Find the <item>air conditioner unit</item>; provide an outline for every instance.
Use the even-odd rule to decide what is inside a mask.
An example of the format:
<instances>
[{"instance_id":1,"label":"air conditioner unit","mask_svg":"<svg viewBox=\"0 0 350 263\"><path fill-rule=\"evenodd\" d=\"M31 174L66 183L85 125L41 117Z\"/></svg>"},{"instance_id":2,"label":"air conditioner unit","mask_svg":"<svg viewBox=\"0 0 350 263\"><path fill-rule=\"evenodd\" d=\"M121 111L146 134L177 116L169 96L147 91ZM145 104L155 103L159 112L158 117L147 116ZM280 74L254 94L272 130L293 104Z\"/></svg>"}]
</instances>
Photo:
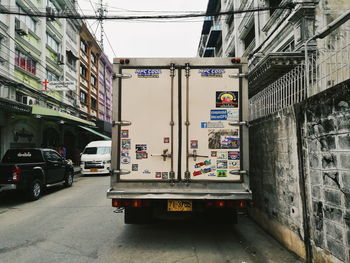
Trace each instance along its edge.
<instances>
[{"instance_id":1,"label":"air conditioner unit","mask_svg":"<svg viewBox=\"0 0 350 263\"><path fill-rule=\"evenodd\" d=\"M58 54L57 56L57 60L58 64L64 64L64 56L62 54Z\"/></svg>"},{"instance_id":2,"label":"air conditioner unit","mask_svg":"<svg viewBox=\"0 0 350 263\"><path fill-rule=\"evenodd\" d=\"M27 35L28 33L28 27L24 24L25 23L19 20L16 20L15 24L15 28L16 32L20 35Z\"/></svg>"},{"instance_id":3,"label":"air conditioner unit","mask_svg":"<svg viewBox=\"0 0 350 263\"><path fill-rule=\"evenodd\" d=\"M36 99L32 97L28 96L23 96L22 99L22 103L28 105L35 105L36 103Z\"/></svg>"}]
</instances>

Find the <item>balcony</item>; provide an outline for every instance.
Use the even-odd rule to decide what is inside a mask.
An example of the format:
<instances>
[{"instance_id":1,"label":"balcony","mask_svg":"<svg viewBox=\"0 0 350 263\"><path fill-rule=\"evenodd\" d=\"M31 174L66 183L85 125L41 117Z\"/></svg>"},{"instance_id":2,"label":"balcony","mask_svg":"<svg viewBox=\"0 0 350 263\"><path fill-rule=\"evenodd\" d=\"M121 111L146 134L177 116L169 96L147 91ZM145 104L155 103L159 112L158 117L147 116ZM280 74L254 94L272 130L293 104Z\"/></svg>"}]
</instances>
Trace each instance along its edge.
<instances>
[{"instance_id":1,"label":"balcony","mask_svg":"<svg viewBox=\"0 0 350 263\"><path fill-rule=\"evenodd\" d=\"M291 70L298 65L300 65L304 59L304 55L302 53L292 52L278 52L274 53L270 53L265 56L262 53L261 56L256 56L250 61L249 70L248 80L249 90L249 97L251 97L276 80Z\"/></svg>"},{"instance_id":2,"label":"balcony","mask_svg":"<svg viewBox=\"0 0 350 263\"><path fill-rule=\"evenodd\" d=\"M207 42L207 47L215 47L219 38L221 38L222 32L222 28L221 24L215 24L217 25L213 25L210 30L209 35Z\"/></svg>"}]
</instances>

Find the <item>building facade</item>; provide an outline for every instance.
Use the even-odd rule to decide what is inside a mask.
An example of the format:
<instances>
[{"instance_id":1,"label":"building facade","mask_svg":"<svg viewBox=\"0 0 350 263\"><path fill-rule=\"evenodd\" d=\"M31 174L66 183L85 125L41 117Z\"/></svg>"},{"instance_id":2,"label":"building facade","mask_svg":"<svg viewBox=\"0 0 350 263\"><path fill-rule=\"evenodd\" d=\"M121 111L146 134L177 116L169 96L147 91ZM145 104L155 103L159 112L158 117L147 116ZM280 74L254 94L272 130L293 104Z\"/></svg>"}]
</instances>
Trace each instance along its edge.
<instances>
[{"instance_id":1,"label":"building facade","mask_svg":"<svg viewBox=\"0 0 350 263\"><path fill-rule=\"evenodd\" d=\"M98 57L96 57L96 64L89 68L94 74L96 87L88 93L90 100L87 109L81 107L79 66L80 58L80 33L85 24L80 20L55 18L55 14L67 12L73 16L77 14L74 0L22 1L6 0L1 2L1 8L8 11L13 11L14 6L18 15L0 14L0 158L8 148L21 147L47 147L56 148L61 144L66 145L68 152L68 158L77 161L79 157L79 151L91 140L106 137L96 124L98 116ZM44 10L46 11L46 17L36 17L30 15L40 13ZM95 53L101 52L99 47L94 47ZM89 34L90 39L84 39L88 41L94 38ZM93 83L92 76L88 83Z\"/></svg>"}]
</instances>

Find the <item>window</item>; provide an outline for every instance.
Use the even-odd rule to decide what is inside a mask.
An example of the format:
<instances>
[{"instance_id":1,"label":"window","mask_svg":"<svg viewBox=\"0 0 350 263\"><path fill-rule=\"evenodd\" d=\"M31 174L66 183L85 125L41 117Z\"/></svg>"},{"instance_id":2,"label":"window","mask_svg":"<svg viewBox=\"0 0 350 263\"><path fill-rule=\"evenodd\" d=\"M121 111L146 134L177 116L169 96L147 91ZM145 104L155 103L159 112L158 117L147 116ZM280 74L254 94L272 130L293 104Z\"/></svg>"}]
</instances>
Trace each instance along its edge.
<instances>
[{"instance_id":1,"label":"window","mask_svg":"<svg viewBox=\"0 0 350 263\"><path fill-rule=\"evenodd\" d=\"M59 13L60 10L59 9L53 2L52 0L48 0L47 3L47 7L49 7L53 9L56 14Z\"/></svg>"},{"instance_id":2,"label":"window","mask_svg":"<svg viewBox=\"0 0 350 263\"><path fill-rule=\"evenodd\" d=\"M269 6L272 7L278 7L282 1L283 0L269 0ZM278 9L271 9L270 12L270 16L272 16L272 14Z\"/></svg>"},{"instance_id":3,"label":"window","mask_svg":"<svg viewBox=\"0 0 350 263\"><path fill-rule=\"evenodd\" d=\"M44 160L43 159L41 151L32 149L23 150L21 149L11 149L6 152L6 153L3 158L2 161L8 163L30 163L41 162Z\"/></svg>"},{"instance_id":4,"label":"window","mask_svg":"<svg viewBox=\"0 0 350 263\"><path fill-rule=\"evenodd\" d=\"M96 55L92 53L91 54L91 60L93 64L96 64Z\"/></svg>"},{"instance_id":5,"label":"window","mask_svg":"<svg viewBox=\"0 0 350 263\"><path fill-rule=\"evenodd\" d=\"M251 28L246 36L243 41L244 41L245 49L247 49L251 43L252 43L255 38L255 28L253 24L252 28Z\"/></svg>"},{"instance_id":6,"label":"window","mask_svg":"<svg viewBox=\"0 0 350 263\"><path fill-rule=\"evenodd\" d=\"M110 154L111 152L111 147L103 146L105 147L99 146L101 147L89 147L85 148L83 154L91 155L94 154L92 155L99 154Z\"/></svg>"},{"instance_id":7,"label":"window","mask_svg":"<svg viewBox=\"0 0 350 263\"><path fill-rule=\"evenodd\" d=\"M67 52L67 63L71 70L74 70L72 71L76 72L76 58L74 56Z\"/></svg>"},{"instance_id":8,"label":"window","mask_svg":"<svg viewBox=\"0 0 350 263\"><path fill-rule=\"evenodd\" d=\"M70 23L67 23L67 27L66 32L69 38L71 39L73 43L77 43L76 35L77 36L79 34Z\"/></svg>"},{"instance_id":9,"label":"window","mask_svg":"<svg viewBox=\"0 0 350 263\"><path fill-rule=\"evenodd\" d=\"M59 53L59 44L51 35L47 34L47 45L57 53Z\"/></svg>"},{"instance_id":10,"label":"window","mask_svg":"<svg viewBox=\"0 0 350 263\"><path fill-rule=\"evenodd\" d=\"M58 76L54 73L48 70L46 70L46 77L48 81L57 81L59 80L59 76Z\"/></svg>"},{"instance_id":11,"label":"window","mask_svg":"<svg viewBox=\"0 0 350 263\"><path fill-rule=\"evenodd\" d=\"M80 49L85 53L87 53L87 47L86 43L82 40L81 39L80 45Z\"/></svg>"},{"instance_id":12,"label":"window","mask_svg":"<svg viewBox=\"0 0 350 263\"><path fill-rule=\"evenodd\" d=\"M18 20L23 22L32 32L36 33L37 22L32 18L30 16L24 15L19 15L15 17L18 19ZM22 7L17 4L16 3L17 11L20 13L27 13Z\"/></svg>"},{"instance_id":13,"label":"window","mask_svg":"<svg viewBox=\"0 0 350 263\"><path fill-rule=\"evenodd\" d=\"M80 91L80 102L84 104L88 103L87 102L87 95L84 91Z\"/></svg>"},{"instance_id":14,"label":"window","mask_svg":"<svg viewBox=\"0 0 350 263\"><path fill-rule=\"evenodd\" d=\"M45 151L44 154L45 159L49 161L57 162L62 161L62 157L57 153L53 151Z\"/></svg>"},{"instance_id":15,"label":"window","mask_svg":"<svg viewBox=\"0 0 350 263\"><path fill-rule=\"evenodd\" d=\"M97 102L95 98L91 98L91 109L96 110Z\"/></svg>"},{"instance_id":16,"label":"window","mask_svg":"<svg viewBox=\"0 0 350 263\"><path fill-rule=\"evenodd\" d=\"M36 75L36 61L31 58L20 51L16 49L15 54L16 52L15 59L15 65L32 74Z\"/></svg>"},{"instance_id":17,"label":"window","mask_svg":"<svg viewBox=\"0 0 350 263\"><path fill-rule=\"evenodd\" d=\"M87 77L87 70L85 66L84 65L80 65L80 74L85 80Z\"/></svg>"},{"instance_id":18,"label":"window","mask_svg":"<svg viewBox=\"0 0 350 263\"><path fill-rule=\"evenodd\" d=\"M94 87L96 87L96 77L92 75L91 76L91 85Z\"/></svg>"}]
</instances>

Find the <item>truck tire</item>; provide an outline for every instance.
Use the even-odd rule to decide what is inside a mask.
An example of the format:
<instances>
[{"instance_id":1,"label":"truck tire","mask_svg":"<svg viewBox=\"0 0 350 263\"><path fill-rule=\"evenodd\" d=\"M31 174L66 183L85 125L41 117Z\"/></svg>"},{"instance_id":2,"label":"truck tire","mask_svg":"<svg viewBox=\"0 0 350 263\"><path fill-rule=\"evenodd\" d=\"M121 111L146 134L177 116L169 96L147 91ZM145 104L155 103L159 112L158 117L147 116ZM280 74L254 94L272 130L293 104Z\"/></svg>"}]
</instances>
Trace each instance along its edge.
<instances>
[{"instance_id":1,"label":"truck tire","mask_svg":"<svg viewBox=\"0 0 350 263\"><path fill-rule=\"evenodd\" d=\"M28 190L28 196L29 200L33 201L37 200L41 197L42 191L42 182L41 184L40 180L34 180L31 184Z\"/></svg>"},{"instance_id":2,"label":"truck tire","mask_svg":"<svg viewBox=\"0 0 350 263\"><path fill-rule=\"evenodd\" d=\"M72 171L68 171L65 178L64 186L67 187L71 187L73 183L73 176L74 178Z\"/></svg>"},{"instance_id":3,"label":"truck tire","mask_svg":"<svg viewBox=\"0 0 350 263\"><path fill-rule=\"evenodd\" d=\"M152 221L153 217L151 208L142 208L126 207L124 213L124 223L127 224L150 224Z\"/></svg>"}]
</instances>

